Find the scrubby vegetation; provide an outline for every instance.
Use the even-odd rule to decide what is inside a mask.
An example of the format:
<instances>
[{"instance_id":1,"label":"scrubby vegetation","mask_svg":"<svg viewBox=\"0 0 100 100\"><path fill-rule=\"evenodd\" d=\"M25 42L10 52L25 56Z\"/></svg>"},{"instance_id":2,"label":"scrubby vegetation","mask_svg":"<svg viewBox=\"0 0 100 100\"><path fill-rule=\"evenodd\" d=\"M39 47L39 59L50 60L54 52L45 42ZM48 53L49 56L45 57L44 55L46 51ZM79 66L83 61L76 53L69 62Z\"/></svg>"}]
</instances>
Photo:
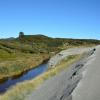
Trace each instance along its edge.
<instances>
[{"instance_id":1,"label":"scrubby vegetation","mask_svg":"<svg viewBox=\"0 0 100 100\"><path fill-rule=\"evenodd\" d=\"M100 44L100 41L98 40L91 40L73 39L57 38L53 38L42 35L24 35L23 31L22 33L21 31L19 34L19 37L15 38L1 39L0 42L0 79L2 78L11 76L19 74L22 72L32 68L35 67L43 62L43 61L48 59L53 55L64 49L71 48L71 47L90 46L96 45Z\"/></svg>"}]
</instances>

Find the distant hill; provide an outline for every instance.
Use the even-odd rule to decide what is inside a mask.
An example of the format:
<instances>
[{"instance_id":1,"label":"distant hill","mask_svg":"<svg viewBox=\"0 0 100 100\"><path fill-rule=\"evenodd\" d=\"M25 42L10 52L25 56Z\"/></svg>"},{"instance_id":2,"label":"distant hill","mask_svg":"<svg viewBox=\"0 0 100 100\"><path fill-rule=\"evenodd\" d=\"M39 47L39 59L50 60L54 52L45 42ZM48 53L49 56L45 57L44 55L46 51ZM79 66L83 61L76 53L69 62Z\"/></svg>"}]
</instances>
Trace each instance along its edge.
<instances>
[{"instance_id":1,"label":"distant hill","mask_svg":"<svg viewBox=\"0 0 100 100\"><path fill-rule=\"evenodd\" d=\"M43 35L40 34L36 35L25 35L20 39L21 38L17 38L20 42L29 43L33 43L31 42L38 43L43 43L49 46L57 46L65 44L63 43L68 43L70 45L77 45L75 46L80 45L88 44L86 45L91 44L96 44L96 45L100 43L100 41L99 40L89 39L75 39L61 38L53 38Z\"/></svg>"},{"instance_id":2,"label":"distant hill","mask_svg":"<svg viewBox=\"0 0 100 100\"><path fill-rule=\"evenodd\" d=\"M57 51L57 52L61 50L61 49L65 49L72 46L89 46L96 45L100 44L100 41L99 40L87 39L74 39L58 38L53 38L39 34L37 35L25 35L21 32L19 37L15 38L1 39L0 42L0 49L10 53L17 52L31 53L35 53L40 52L40 53L47 52L52 52Z\"/></svg>"}]
</instances>

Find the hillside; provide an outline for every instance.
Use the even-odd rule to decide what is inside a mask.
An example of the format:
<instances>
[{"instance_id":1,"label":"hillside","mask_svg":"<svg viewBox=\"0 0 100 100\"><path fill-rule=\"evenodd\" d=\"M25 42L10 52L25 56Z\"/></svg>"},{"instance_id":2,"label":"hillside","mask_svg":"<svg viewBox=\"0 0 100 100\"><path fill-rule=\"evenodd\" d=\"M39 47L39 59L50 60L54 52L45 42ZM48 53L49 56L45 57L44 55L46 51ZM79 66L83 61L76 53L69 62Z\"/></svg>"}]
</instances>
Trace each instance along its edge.
<instances>
[{"instance_id":1,"label":"hillside","mask_svg":"<svg viewBox=\"0 0 100 100\"><path fill-rule=\"evenodd\" d=\"M57 50L58 52L58 48L61 49L66 48L70 46L87 46L96 45L100 44L100 41L99 40L85 39L73 39L57 38L53 38L42 35L23 35L21 38L20 36L17 38L12 38L0 40L0 49L4 49L2 50L7 51L10 53L11 52L16 52L20 51L18 52L32 53L41 52L39 53L44 52L52 52Z\"/></svg>"},{"instance_id":2,"label":"hillside","mask_svg":"<svg viewBox=\"0 0 100 100\"><path fill-rule=\"evenodd\" d=\"M100 44L100 42L99 40L95 40L75 39L55 38L53 38L42 35L24 35L21 31L19 37L15 38L1 39L0 42L0 79L4 77L8 77L10 76L17 75L25 71L37 66L43 62L43 61L47 60L56 53L60 52L62 50L74 47L87 46L92 46Z\"/></svg>"}]
</instances>

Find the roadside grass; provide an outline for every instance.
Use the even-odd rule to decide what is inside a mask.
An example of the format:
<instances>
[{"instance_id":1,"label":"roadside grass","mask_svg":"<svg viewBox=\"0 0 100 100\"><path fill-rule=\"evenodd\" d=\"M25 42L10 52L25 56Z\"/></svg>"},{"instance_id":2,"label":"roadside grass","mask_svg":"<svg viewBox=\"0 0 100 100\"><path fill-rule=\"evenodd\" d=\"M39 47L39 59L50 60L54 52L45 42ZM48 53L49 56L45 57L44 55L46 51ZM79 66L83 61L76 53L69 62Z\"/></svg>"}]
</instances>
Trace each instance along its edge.
<instances>
[{"instance_id":1,"label":"roadside grass","mask_svg":"<svg viewBox=\"0 0 100 100\"><path fill-rule=\"evenodd\" d=\"M71 55L61 61L58 65L55 65L57 66L48 70L44 73L32 80L23 82L24 83L19 83L15 86L11 87L7 92L1 95L0 96L0 100L24 100L27 95L29 94L39 86L42 84L43 84L43 82L52 77L56 75L62 71L66 69L65 68L69 67L70 65L77 61L81 58L81 55Z\"/></svg>"}]
</instances>

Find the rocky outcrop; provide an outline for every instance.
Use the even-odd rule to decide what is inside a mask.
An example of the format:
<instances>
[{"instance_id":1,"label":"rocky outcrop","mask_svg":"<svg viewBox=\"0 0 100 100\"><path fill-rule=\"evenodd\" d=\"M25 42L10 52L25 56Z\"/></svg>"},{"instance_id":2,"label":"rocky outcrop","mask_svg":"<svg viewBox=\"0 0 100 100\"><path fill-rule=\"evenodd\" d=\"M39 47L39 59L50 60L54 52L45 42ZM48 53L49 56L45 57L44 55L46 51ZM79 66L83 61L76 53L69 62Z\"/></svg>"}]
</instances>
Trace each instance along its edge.
<instances>
[{"instance_id":1,"label":"rocky outcrop","mask_svg":"<svg viewBox=\"0 0 100 100\"><path fill-rule=\"evenodd\" d=\"M84 52L93 52L94 50L93 48L91 51L91 48L73 48L75 49L70 49L64 50L54 56L49 60L48 64L48 68L55 67L61 60L70 55L81 54ZM91 53L90 54L91 56Z\"/></svg>"}]
</instances>

